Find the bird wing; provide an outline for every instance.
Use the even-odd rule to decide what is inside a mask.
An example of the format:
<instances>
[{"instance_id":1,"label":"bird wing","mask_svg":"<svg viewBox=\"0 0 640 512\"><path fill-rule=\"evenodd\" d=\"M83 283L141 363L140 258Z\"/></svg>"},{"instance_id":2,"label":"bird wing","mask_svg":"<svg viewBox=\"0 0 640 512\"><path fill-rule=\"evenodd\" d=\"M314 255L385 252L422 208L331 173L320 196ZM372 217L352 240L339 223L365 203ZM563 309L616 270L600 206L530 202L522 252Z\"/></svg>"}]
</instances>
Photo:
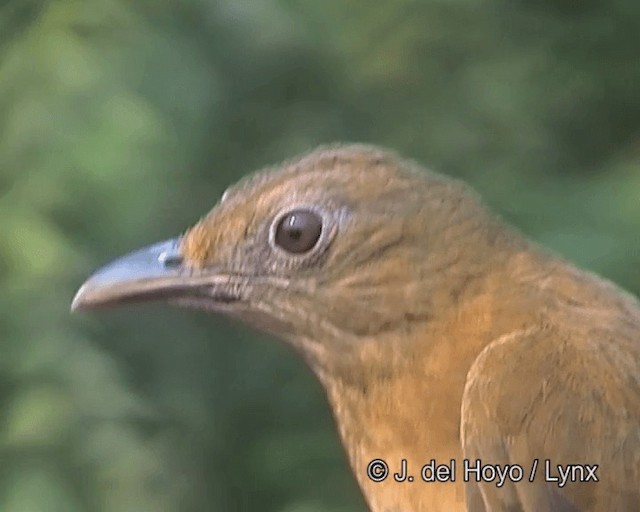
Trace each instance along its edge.
<instances>
[{"instance_id":1,"label":"bird wing","mask_svg":"<svg viewBox=\"0 0 640 512\"><path fill-rule=\"evenodd\" d=\"M477 357L468 373L461 407L461 438L466 465L473 470L480 458L481 464L512 468L501 486L490 469L482 474L479 482L475 471L467 472L467 506L470 511L615 511L640 510L640 352L638 330L621 320L617 329L595 326L578 328L570 332L549 326L517 331L495 340Z\"/></svg>"}]
</instances>

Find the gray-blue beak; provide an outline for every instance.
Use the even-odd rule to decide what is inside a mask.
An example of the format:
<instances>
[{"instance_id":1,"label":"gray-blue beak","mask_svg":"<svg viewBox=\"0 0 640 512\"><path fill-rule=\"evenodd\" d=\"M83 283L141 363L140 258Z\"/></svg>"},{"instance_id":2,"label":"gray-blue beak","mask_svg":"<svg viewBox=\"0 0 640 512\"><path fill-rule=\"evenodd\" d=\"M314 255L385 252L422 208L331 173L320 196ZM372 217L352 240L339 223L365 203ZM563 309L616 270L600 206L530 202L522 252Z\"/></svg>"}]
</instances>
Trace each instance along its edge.
<instances>
[{"instance_id":1,"label":"gray-blue beak","mask_svg":"<svg viewBox=\"0 0 640 512\"><path fill-rule=\"evenodd\" d=\"M133 301L175 298L189 291L193 284L188 282L188 274L185 270L179 246L180 240L176 238L151 245L120 258L96 271L81 287L76 294L71 305L71 310L86 309Z\"/></svg>"}]
</instances>

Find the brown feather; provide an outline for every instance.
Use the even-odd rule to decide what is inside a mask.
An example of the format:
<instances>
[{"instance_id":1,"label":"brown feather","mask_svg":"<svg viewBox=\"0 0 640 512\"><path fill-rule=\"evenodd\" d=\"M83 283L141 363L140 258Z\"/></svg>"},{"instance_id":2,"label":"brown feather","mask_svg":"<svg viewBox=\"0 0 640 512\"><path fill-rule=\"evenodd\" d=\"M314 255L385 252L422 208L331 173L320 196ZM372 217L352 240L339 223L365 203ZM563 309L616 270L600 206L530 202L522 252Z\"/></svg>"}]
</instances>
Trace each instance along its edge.
<instances>
[{"instance_id":1,"label":"brown feather","mask_svg":"<svg viewBox=\"0 0 640 512\"><path fill-rule=\"evenodd\" d=\"M379 148L358 145L325 147L243 180L226 193L223 200L183 237L181 248L188 267L229 277L247 298L232 314L291 343L300 352L325 387L350 464L372 511L473 510L499 511L588 510L597 511L640 510L640 307L637 300L607 281L573 266L530 242L487 211L465 184L434 174ZM534 482L506 483L500 489L493 483L463 483L464 458L491 464L520 464L527 472L535 459L550 459L553 464L599 464L600 483L573 483L560 487L539 473ZM277 250L269 237L275 219L289 209L302 206L317 208L325 218L324 237L310 254L294 258ZM415 482L372 482L366 475L367 464L374 458L385 459L394 473L405 458ZM447 464L453 458L458 466L455 483L422 483L419 469L432 459Z\"/></svg>"}]
</instances>

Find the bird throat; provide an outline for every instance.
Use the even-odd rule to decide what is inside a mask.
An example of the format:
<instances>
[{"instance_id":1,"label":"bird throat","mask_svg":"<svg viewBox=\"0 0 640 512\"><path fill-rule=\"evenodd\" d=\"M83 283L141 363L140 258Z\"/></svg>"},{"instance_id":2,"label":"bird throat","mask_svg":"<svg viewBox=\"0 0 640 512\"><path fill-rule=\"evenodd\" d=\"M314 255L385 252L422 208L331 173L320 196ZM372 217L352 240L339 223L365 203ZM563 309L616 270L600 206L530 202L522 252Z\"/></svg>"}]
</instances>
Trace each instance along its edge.
<instances>
[{"instance_id":1,"label":"bird throat","mask_svg":"<svg viewBox=\"0 0 640 512\"><path fill-rule=\"evenodd\" d=\"M432 460L439 464L461 459L459 430L461 410L451 404L460 404L466 372L447 372L442 374L428 362L440 358L443 350L438 342L426 350L434 352L425 358L419 355L417 347L405 346L404 357L379 351L376 355L374 346L366 347L361 357L369 361L339 377L321 377L344 446L353 472L372 511L401 510L456 510L464 505L464 492L460 482L448 482L445 489L440 485L430 485L422 481L421 469ZM377 471L375 461L383 461L387 477L380 481L371 473ZM386 359L388 366L379 364ZM410 502L414 508L406 508Z\"/></svg>"},{"instance_id":2,"label":"bird throat","mask_svg":"<svg viewBox=\"0 0 640 512\"><path fill-rule=\"evenodd\" d=\"M428 466L451 465L452 460L459 465L463 462L460 439L460 408L467 372L482 349L497 337L520 327L529 313L518 300L511 300L511 314L505 314L504 306L500 306L500 315L496 314L497 303L504 304L497 291L505 276L494 275L485 277L478 293L462 298L448 308L440 308L445 313L431 321L362 341L348 353L341 352L340 358L325 360L322 368L316 372L325 389L349 463L372 512L421 510L446 511L466 510L463 483L458 468L458 478L443 482L425 482L424 477L430 476ZM383 479L370 474L378 460L384 461L387 476Z\"/></svg>"}]
</instances>

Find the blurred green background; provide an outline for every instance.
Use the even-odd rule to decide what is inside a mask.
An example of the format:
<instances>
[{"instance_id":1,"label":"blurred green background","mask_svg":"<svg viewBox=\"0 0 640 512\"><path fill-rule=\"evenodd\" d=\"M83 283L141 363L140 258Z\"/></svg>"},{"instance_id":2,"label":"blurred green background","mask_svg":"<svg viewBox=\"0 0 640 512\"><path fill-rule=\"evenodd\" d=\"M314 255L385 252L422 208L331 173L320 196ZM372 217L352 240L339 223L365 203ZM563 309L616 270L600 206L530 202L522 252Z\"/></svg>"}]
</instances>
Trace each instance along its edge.
<instances>
[{"instance_id":1,"label":"blurred green background","mask_svg":"<svg viewBox=\"0 0 640 512\"><path fill-rule=\"evenodd\" d=\"M364 508L343 457L322 392L308 371L286 347L221 318L157 305L71 316L68 310L72 294L93 268L131 249L178 234L210 208L228 185L255 169L330 141L365 141L388 146L431 167L469 181L492 207L534 238L638 294L640 289L640 3L636 0L483 0L437 0L384 2L324 0L82 0L4 0L0 14L0 512L356 511Z\"/></svg>"}]
</instances>

